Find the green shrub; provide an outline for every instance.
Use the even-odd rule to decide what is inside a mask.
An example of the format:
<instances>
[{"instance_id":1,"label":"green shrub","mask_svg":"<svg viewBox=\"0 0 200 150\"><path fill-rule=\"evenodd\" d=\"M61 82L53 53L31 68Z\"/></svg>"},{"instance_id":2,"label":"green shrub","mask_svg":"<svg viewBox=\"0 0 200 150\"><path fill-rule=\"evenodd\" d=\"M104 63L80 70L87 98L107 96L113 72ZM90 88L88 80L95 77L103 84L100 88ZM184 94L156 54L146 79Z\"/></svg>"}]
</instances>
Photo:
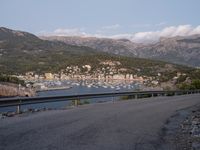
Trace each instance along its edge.
<instances>
[{"instance_id":1,"label":"green shrub","mask_svg":"<svg viewBox=\"0 0 200 150\"><path fill-rule=\"evenodd\" d=\"M193 80L191 84L195 89L200 89L200 79L195 79L197 80Z\"/></svg>"},{"instance_id":2,"label":"green shrub","mask_svg":"<svg viewBox=\"0 0 200 150\"><path fill-rule=\"evenodd\" d=\"M183 83L178 85L178 88L182 90L191 90L200 89L200 79L195 79L197 80L193 80L192 83Z\"/></svg>"},{"instance_id":3,"label":"green shrub","mask_svg":"<svg viewBox=\"0 0 200 150\"><path fill-rule=\"evenodd\" d=\"M18 84L25 85L25 82L24 81L19 79L16 77L5 75L0 74L0 82L6 82Z\"/></svg>"},{"instance_id":4,"label":"green shrub","mask_svg":"<svg viewBox=\"0 0 200 150\"><path fill-rule=\"evenodd\" d=\"M120 100L128 100L132 98L129 96L122 96L121 95ZM134 97L133 96L133 98L134 98Z\"/></svg>"},{"instance_id":5,"label":"green shrub","mask_svg":"<svg viewBox=\"0 0 200 150\"><path fill-rule=\"evenodd\" d=\"M90 101L88 100L84 100L82 104L90 104Z\"/></svg>"}]
</instances>

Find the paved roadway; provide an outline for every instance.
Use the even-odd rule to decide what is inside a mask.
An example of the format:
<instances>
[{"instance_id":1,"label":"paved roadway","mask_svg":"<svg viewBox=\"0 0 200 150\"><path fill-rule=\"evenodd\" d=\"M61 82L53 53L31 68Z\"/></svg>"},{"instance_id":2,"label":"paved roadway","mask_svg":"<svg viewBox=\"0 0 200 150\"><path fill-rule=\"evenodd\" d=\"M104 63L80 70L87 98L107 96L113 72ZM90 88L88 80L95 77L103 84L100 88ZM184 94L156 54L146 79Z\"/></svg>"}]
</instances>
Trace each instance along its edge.
<instances>
[{"instance_id":1,"label":"paved roadway","mask_svg":"<svg viewBox=\"0 0 200 150\"><path fill-rule=\"evenodd\" d=\"M37 113L29 115L24 115L11 118L0 119L0 150L139 150L149 150L157 149L159 144L159 133L166 120L178 110L195 105L200 104L200 94L194 94L196 95L191 95L168 97L161 97L128 101L123 101L112 103L108 103L85 105L80 107L67 110L56 110Z\"/></svg>"}]
</instances>

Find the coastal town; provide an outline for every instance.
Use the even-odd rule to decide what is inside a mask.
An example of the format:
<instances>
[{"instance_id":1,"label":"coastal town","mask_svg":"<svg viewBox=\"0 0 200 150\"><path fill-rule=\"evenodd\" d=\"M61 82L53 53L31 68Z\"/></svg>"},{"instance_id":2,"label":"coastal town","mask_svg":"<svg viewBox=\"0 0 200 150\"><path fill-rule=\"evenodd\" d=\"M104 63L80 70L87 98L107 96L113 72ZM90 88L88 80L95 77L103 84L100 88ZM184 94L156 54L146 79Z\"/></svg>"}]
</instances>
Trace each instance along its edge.
<instances>
[{"instance_id":1,"label":"coastal town","mask_svg":"<svg viewBox=\"0 0 200 150\"><path fill-rule=\"evenodd\" d=\"M164 90L175 90L177 81L183 78L186 83L191 82L189 78L186 73L177 71L175 72L170 76L166 73L164 69L155 70L153 75L146 73L143 69L138 67L132 68L128 68L122 65L121 66L121 62L117 61L105 60L107 61L102 61L98 64L96 66L93 64L69 65L64 68L56 72L50 71L36 72L38 71L30 71L20 74L11 75L11 76L25 83L21 86L19 82L17 86L9 85L1 85L2 90L0 91L10 91L5 94L1 94L4 96L33 96L42 91L63 90L73 89L71 91L78 88L91 89L89 90L98 88L98 90L107 89L107 91L119 91L123 90L128 91L133 91ZM174 69L172 65L167 64L165 67L169 68L173 71ZM6 93L2 92L0 93Z\"/></svg>"},{"instance_id":2,"label":"coastal town","mask_svg":"<svg viewBox=\"0 0 200 150\"><path fill-rule=\"evenodd\" d=\"M89 87L89 88L93 86L96 87L98 86L106 88L109 87L119 89L119 85L120 86L131 88L131 84L136 83L142 85L143 85L143 89L146 85L149 89L153 88L162 90L164 88L159 86L164 84L160 82L160 78L162 77L162 73L158 72L156 76L149 76L134 74L128 72L128 69L124 68L120 68L120 62L114 61L107 61L101 63L102 67L95 69L90 65L74 66L67 66L66 69L63 69L58 73L47 72L42 74L39 74L35 72L28 72L23 75L17 75L16 77L20 79L25 81L27 84L27 86L30 86L29 82L33 83L32 87L37 87L37 89L41 90L53 88L53 89L57 87L58 88L69 88L74 86L75 85L80 85L80 80L83 84L83 81L85 81L83 85ZM164 86L172 86L180 76L184 76L187 74L183 74L177 71L177 75L173 77L173 79ZM63 86L64 81L72 81L67 83L69 84L67 86L65 83L64 87ZM140 73L141 69L137 69L137 72Z\"/></svg>"}]
</instances>

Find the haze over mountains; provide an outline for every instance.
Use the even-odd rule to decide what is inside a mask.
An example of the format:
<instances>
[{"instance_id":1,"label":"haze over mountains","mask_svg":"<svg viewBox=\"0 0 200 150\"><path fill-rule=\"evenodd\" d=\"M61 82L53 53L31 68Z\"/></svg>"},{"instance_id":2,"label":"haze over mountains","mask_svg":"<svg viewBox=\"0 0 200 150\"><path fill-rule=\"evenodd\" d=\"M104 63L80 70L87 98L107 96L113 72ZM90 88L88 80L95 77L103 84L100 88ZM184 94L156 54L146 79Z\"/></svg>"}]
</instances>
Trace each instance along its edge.
<instances>
[{"instance_id":1,"label":"haze over mountains","mask_svg":"<svg viewBox=\"0 0 200 150\"><path fill-rule=\"evenodd\" d=\"M74 36L76 37L60 36L53 36L39 37L46 40L57 41L61 41L72 45L85 46L90 47L99 51L100 51L121 55L128 56L132 56L142 58L147 58L159 60L185 65L196 67L200 67L200 35L191 35L193 36L180 37L180 36L169 38L160 38L159 42L155 43L149 44L134 43L127 39L110 39L106 38L86 37L82 37Z\"/></svg>"}]
</instances>

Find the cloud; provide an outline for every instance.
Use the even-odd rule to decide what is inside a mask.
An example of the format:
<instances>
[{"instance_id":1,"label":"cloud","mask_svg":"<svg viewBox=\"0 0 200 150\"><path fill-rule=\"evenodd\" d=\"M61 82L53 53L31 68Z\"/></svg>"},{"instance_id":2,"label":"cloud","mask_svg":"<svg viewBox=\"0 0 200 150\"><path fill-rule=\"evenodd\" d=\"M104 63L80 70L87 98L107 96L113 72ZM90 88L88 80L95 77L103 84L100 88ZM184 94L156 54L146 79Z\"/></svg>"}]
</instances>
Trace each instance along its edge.
<instances>
[{"instance_id":1,"label":"cloud","mask_svg":"<svg viewBox=\"0 0 200 150\"><path fill-rule=\"evenodd\" d=\"M194 27L190 25L181 25L177 26L173 26L167 27L161 30L155 31L142 32L138 32L133 34L123 34L111 36L113 38L126 38L134 42L141 43L148 43L157 42L160 38L161 37L167 37L184 36L188 36L198 34L200 34L200 26Z\"/></svg>"},{"instance_id":2,"label":"cloud","mask_svg":"<svg viewBox=\"0 0 200 150\"><path fill-rule=\"evenodd\" d=\"M89 34L85 33L84 28L79 28L81 29L77 28L60 28L56 29L52 32L42 31L37 34L44 36L42 35L49 36L90 36Z\"/></svg>"},{"instance_id":3,"label":"cloud","mask_svg":"<svg viewBox=\"0 0 200 150\"><path fill-rule=\"evenodd\" d=\"M172 26L166 27L161 30L144 32L131 33L123 34L111 35L107 35L103 34L106 32L101 32L101 30L97 30L97 32L92 34L88 33L85 32L84 28L73 28L65 29L61 28L57 29L50 33L44 32L43 30L42 35L51 36L55 35L58 36L73 36L92 37L105 38L124 39L128 39L134 42L139 43L147 43L156 42L158 41L160 37L167 37L184 36L188 36L196 34L200 34L200 25L195 27L194 27L190 25L180 25L178 26ZM117 23L116 25L103 27L109 29L113 28L112 29L120 27ZM160 26L164 24L165 23L161 23L157 25Z\"/></svg>"},{"instance_id":4,"label":"cloud","mask_svg":"<svg viewBox=\"0 0 200 150\"><path fill-rule=\"evenodd\" d=\"M136 24L130 26L133 28L148 28L153 26L154 25L150 24L146 23L148 24Z\"/></svg>"},{"instance_id":5,"label":"cloud","mask_svg":"<svg viewBox=\"0 0 200 150\"><path fill-rule=\"evenodd\" d=\"M135 24L130 27L134 28L144 28L157 27L161 27L167 25L167 22L163 22L165 21L155 24L145 23L147 24Z\"/></svg>"},{"instance_id":6,"label":"cloud","mask_svg":"<svg viewBox=\"0 0 200 150\"><path fill-rule=\"evenodd\" d=\"M121 27L119 24L113 24L115 25L106 26L102 27L102 29L107 30L115 30Z\"/></svg>"},{"instance_id":7,"label":"cloud","mask_svg":"<svg viewBox=\"0 0 200 150\"><path fill-rule=\"evenodd\" d=\"M167 37L184 36L188 36L196 34L200 34L200 26L194 27L193 27L190 25L180 25L178 26L173 26L167 27L163 29L158 31L144 32L140 32L133 34L130 40L134 41L135 42L154 42L158 41L160 37Z\"/></svg>"},{"instance_id":8,"label":"cloud","mask_svg":"<svg viewBox=\"0 0 200 150\"><path fill-rule=\"evenodd\" d=\"M167 25L167 22L161 22L157 24L154 25L158 27L160 26L164 26Z\"/></svg>"}]
</instances>

